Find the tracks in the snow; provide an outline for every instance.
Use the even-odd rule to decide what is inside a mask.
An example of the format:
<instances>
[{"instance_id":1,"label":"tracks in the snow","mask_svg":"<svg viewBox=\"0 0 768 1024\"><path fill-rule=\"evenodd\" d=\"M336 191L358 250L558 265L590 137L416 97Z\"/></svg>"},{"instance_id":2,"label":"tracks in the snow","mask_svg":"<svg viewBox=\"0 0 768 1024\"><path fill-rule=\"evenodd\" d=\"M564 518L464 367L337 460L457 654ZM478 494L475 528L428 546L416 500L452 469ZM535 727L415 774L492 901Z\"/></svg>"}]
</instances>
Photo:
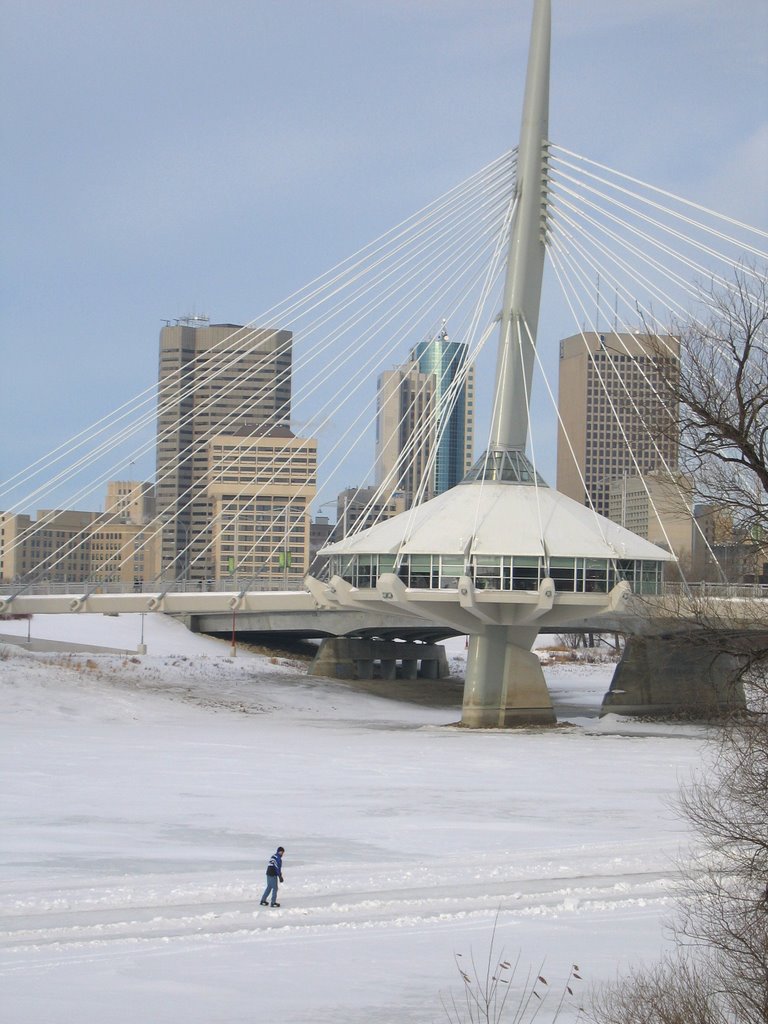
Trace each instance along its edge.
<instances>
[{"instance_id":1,"label":"tracks in the snow","mask_svg":"<svg viewBox=\"0 0 768 1024\"><path fill-rule=\"evenodd\" d=\"M543 877L445 885L336 893L284 893L280 910L259 906L260 891L251 898L212 898L211 891L187 892L185 902L176 902L156 892L143 906L106 890L97 901L71 900L66 908L35 903L35 899L9 910L0 921L0 970L22 952L54 953L116 949L122 944L136 945L269 938L303 932L309 935L344 929L399 928L440 926L459 920L487 918L499 912L502 919L614 913L667 901L674 878L672 871L641 871L630 873Z\"/></svg>"}]
</instances>

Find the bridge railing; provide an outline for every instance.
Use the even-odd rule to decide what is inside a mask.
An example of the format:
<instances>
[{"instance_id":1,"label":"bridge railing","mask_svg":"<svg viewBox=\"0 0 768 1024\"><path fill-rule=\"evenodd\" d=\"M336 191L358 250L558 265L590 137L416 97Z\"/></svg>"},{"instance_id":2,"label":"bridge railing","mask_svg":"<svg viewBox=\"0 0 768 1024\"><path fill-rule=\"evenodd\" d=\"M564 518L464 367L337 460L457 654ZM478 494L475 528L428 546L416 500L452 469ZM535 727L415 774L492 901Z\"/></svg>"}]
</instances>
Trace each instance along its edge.
<instances>
[{"instance_id":1,"label":"bridge railing","mask_svg":"<svg viewBox=\"0 0 768 1024\"><path fill-rule=\"evenodd\" d=\"M41 581L21 586L17 584L0 584L0 594L12 594L18 591L26 596L31 595L53 596L60 595L107 594L141 593L154 594L163 592L183 593L238 592L244 590L258 592L302 591L305 589L303 575L291 574L279 579L269 576L242 578L225 577L220 579L182 580L127 583L123 582L99 582Z\"/></svg>"},{"instance_id":2,"label":"bridge railing","mask_svg":"<svg viewBox=\"0 0 768 1024\"><path fill-rule=\"evenodd\" d=\"M304 591L304 575L290 574L279 579L270 576L242 578L230 577L195 580L182 580L127 583L115 582L40 581L25 585L0 583L0 595L9 595L18 591L23 594L48 596L65 595L142 593L155 594L163 592L185 593L238 592L243 591L260 592ZM665 582L662 591L665 596L726 598L747 600L768 599L768 584L690 583Z\"/></svg>"}]
</instances>

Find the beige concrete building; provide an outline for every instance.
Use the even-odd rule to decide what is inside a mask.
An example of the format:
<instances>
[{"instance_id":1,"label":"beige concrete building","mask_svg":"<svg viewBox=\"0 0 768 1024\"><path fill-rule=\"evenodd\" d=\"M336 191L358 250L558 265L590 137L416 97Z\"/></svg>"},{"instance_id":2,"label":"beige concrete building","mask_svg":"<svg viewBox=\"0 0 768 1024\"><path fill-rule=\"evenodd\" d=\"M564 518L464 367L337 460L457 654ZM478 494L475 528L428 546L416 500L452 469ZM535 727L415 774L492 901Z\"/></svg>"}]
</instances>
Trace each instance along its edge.
<instances>
[{"instance_id":1,"label":"beige concrete building","mask_svg":"<svg viewBox=\"0 0 768 1024\"><path fill-rule=\"evenodd\" d=\"M375 460L377 485L385 484L388 490L404 494L407 506L411 505L422 481L427 477L430 454L435 444L436 430L436 398L434 373L421 373L415 361L381 374L378 381ZM435 496L434 483L430 477L425 485L424 500Z\"/></svg>"},{"instance_id":2,"label":"beige concrete building","mask_svg":"<svg viewBox=\"0 0 768 1024\"><path fill-rule=\"evenodd\" d=\"M379 495L377 486L356 488L347 488L337 496L337 521L331 540L335 542L353 531L358 532L401 513L409 507L404 492L397 492Z\"/></svg>"},{"instance_id":3,"label":"beige concrete building","mask_svg":"<svg viewBox=\"0 0 768 1024\"><path fill-rule=\"evenodd\" d=\"M679 372L679 340L671 336L654 337L638 333L591 332L566 338L560 344L558 411L560 415L557 449L557 490L585 504L592 503L599 514L609 515L610 482L628 476L643 476L666 466L676 470L678 459L678 442L675 429L676 413L661 397L665 381L676 379Z\"/></svg>"},{"instance_id":4,"label":"beige concrete building","mask_svg":"<svg viewBox=\"0 0 768 1024\"><path fill-rule=\"evenodd\" d=\"M699 504L694 509L695 525L693 537L693 564L691 580L708 582L759 583L765 586L768 582L768 540L764 531L754 530L749 533L734 528L732 513L728 510L711 504Z\"/></svg>"},{"instance_id":5,"label":"beige concrete building","mask_svg":"<svg viewBox=\"0 0 768 1024\"><path fill-rule=\"evenodd\" d=\"M120 521L137 525L144 525L155 517L155 495L154 486L150 483L139 481L108 481L105 505L105 514L117 517Z\"/></svg>"},{"instance_id":6,"label":"beige concrete building","mask_svg":"<svg viewBox=\"0 0 768 1024\"><path fill-rule=\"evenodd\" d=\"M709 504L697 504L694 509L694 519L692 565L692 579L697 581L714 582L722 581L724 569L717 564L716 551L727 552L736 544L733 525L733 516L728 510Z\"/></svg>"},{"instance_id":7,"label":"beige concrete building","mask_svg":"<svg viewBox=\"0 0 768 1024\"><path fill-rule=\"evenodd\" d=\"M31 582L40 581L58 584L79 583L119 583L124 586L135 586L151 582L159 573L160 540L150 524L129 522L112 514L73 510L38 510L37 516L0 514L0 576L4 582Z\"/></svg>"},{"instance_id":8,"label":"beige concrete building","mask_svg":"<svg viewBox=\"0 0 768 1024\"><path fill-rule=\"evenodd\" d=\"M162 555L164 577L206 579L215 575L214 537L210 528L215 511L207 493L210 443L216 435L255 436L260 430L289 422L291 395L291 358L292 336L290 331L225 324L210 325L206 318L186 318L160 331L159 400L156 489L158 514L164 523Z\"/></svg>"},{"instance_id":9,"label":"beige concrete building","mask_svg":"<svg viewBox=\"0 0 768 1024\"><path fill-rule=\"evenodd\" d=\"M689 578L692 557L693 505L694 488L692 479L681 473L668 474L659 470L640 477L626 475L610 482L608 518L652 543L672 552L677 557L680 570Z\"/></svg>"},{"instance_id":10,"label":"beige concrete building","mask_svg":"<svg viewBox=\"0 0 768 1024\"><path fill-rule=\"evenodd\" d=\"M316 494L317 444L316 439L295 437L286 427L273 427L260 436L218 434L208 442L208 479L205 496L212 510L211 535L212 539L211 558L215 576L277 583L290 578L302 578L309 570L310 542L310 504Z\"/></svg>"},{"instance_id":11,"label":"beige concrete building","mask_svg":"<svg viewBox=\"0 0 768 1024\"><path fill-rule=\"evenodd\" d=\"M31 578L56 582L83 581L88 579L91 566L89 540L89 532L97 514L88 511L43 509L37 511L36 518L25 514L0 514L0 574L5 582L19 581Z\"/></svg>"},{"instance_id":12,"label":"beige concrete building","mask_svg":"<svg viewBox=\"0 0 768 1024\"><path fill-rule=\"evenodd\" d=\"M155 531L153 524L144 525L130 522L117 522L106 516L100 516L89 528L90 569L88 579L98 581L138 587L144 584L150 584L160 576L160 533Z\"/></svg>"}]
</instances>

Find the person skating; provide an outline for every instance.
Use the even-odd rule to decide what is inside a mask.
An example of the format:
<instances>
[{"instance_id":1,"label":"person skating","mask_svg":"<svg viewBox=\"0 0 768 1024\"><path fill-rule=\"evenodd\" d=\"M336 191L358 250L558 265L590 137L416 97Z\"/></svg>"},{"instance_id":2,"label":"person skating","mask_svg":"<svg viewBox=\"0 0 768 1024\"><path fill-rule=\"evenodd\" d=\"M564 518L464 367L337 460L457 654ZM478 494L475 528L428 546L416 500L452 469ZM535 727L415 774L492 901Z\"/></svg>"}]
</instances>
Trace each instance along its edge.
<instances>
[{"instance_id":1,"label":"person skating","mask_svg":"<svg viewBox=\"0 0 768 1024\"><path fill-rule=\"evenodd\" d=\"M278 887L278 879L281 884L284 881L282 871L282 858L285 849L281 846L277 848L276 853L271 857L266 869L267 885L261 899L261 905L275 907L281 906L277 901Z\"/></svg>"}]
</instances>

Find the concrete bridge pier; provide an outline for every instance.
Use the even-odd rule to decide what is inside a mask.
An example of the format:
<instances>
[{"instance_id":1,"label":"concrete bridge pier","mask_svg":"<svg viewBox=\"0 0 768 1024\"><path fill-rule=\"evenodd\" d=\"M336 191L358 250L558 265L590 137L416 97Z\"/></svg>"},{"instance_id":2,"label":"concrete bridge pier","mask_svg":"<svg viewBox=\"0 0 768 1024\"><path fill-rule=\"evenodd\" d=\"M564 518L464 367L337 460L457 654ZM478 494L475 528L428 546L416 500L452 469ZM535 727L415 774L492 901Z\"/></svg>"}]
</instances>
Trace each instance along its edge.
<instances>
[{"instance_id":1,"label":"concrete bridge pier","mask_svg":"<svg viewBox=\"0 0 768 1024\"><path fill-rule=\"evenodd\" d=\"M462 725L476 728L498 728L534 725L555 725L556 718L538 657L530 651L539 630L532 628L487 625L483 634L470 637L462 712Z\"/></svg>"},{"instance_id":2,"label":"concrete bridge pier","mask_svg":"<svg viewBox=\"0 0 768 1024\"><path fill-rule=\"evenodd\" d=\"M418 678L437 679L448 677L449 671L446 654L442 645L433 643L402 642L344 637L324 638L309 670L311 675L342 679L368 680L378 678L385 680L405 679L414 680Z\"/></svg>"},{"instance_id":3,"label":"concrete bridge pier","mask_svg":"<svg viewBox=\"0 0 768 1024\"><path fill-rule=\"evenodd\" d=\"M739 675L742 664L740 659L719 649L716 636L697 636L689 634L683 636L628 636L624 651L601 707L600 717L611 713L627 716L654 717L660 718L683 716L687 718L709 719L744 710L746 706L744 690Z\"/></svg>"},{"instance_id":4,"label":"concrete bridge pier","mask_svg":"<svg viewBox=\"0 0 768 1024\"><path fill-rule=\"evenodd\" d=\"M394 681L397 677L397 664L396 659L382 658L380 662L381 668L381 678L385 681Z\"/></svg>"}]
</instances>

